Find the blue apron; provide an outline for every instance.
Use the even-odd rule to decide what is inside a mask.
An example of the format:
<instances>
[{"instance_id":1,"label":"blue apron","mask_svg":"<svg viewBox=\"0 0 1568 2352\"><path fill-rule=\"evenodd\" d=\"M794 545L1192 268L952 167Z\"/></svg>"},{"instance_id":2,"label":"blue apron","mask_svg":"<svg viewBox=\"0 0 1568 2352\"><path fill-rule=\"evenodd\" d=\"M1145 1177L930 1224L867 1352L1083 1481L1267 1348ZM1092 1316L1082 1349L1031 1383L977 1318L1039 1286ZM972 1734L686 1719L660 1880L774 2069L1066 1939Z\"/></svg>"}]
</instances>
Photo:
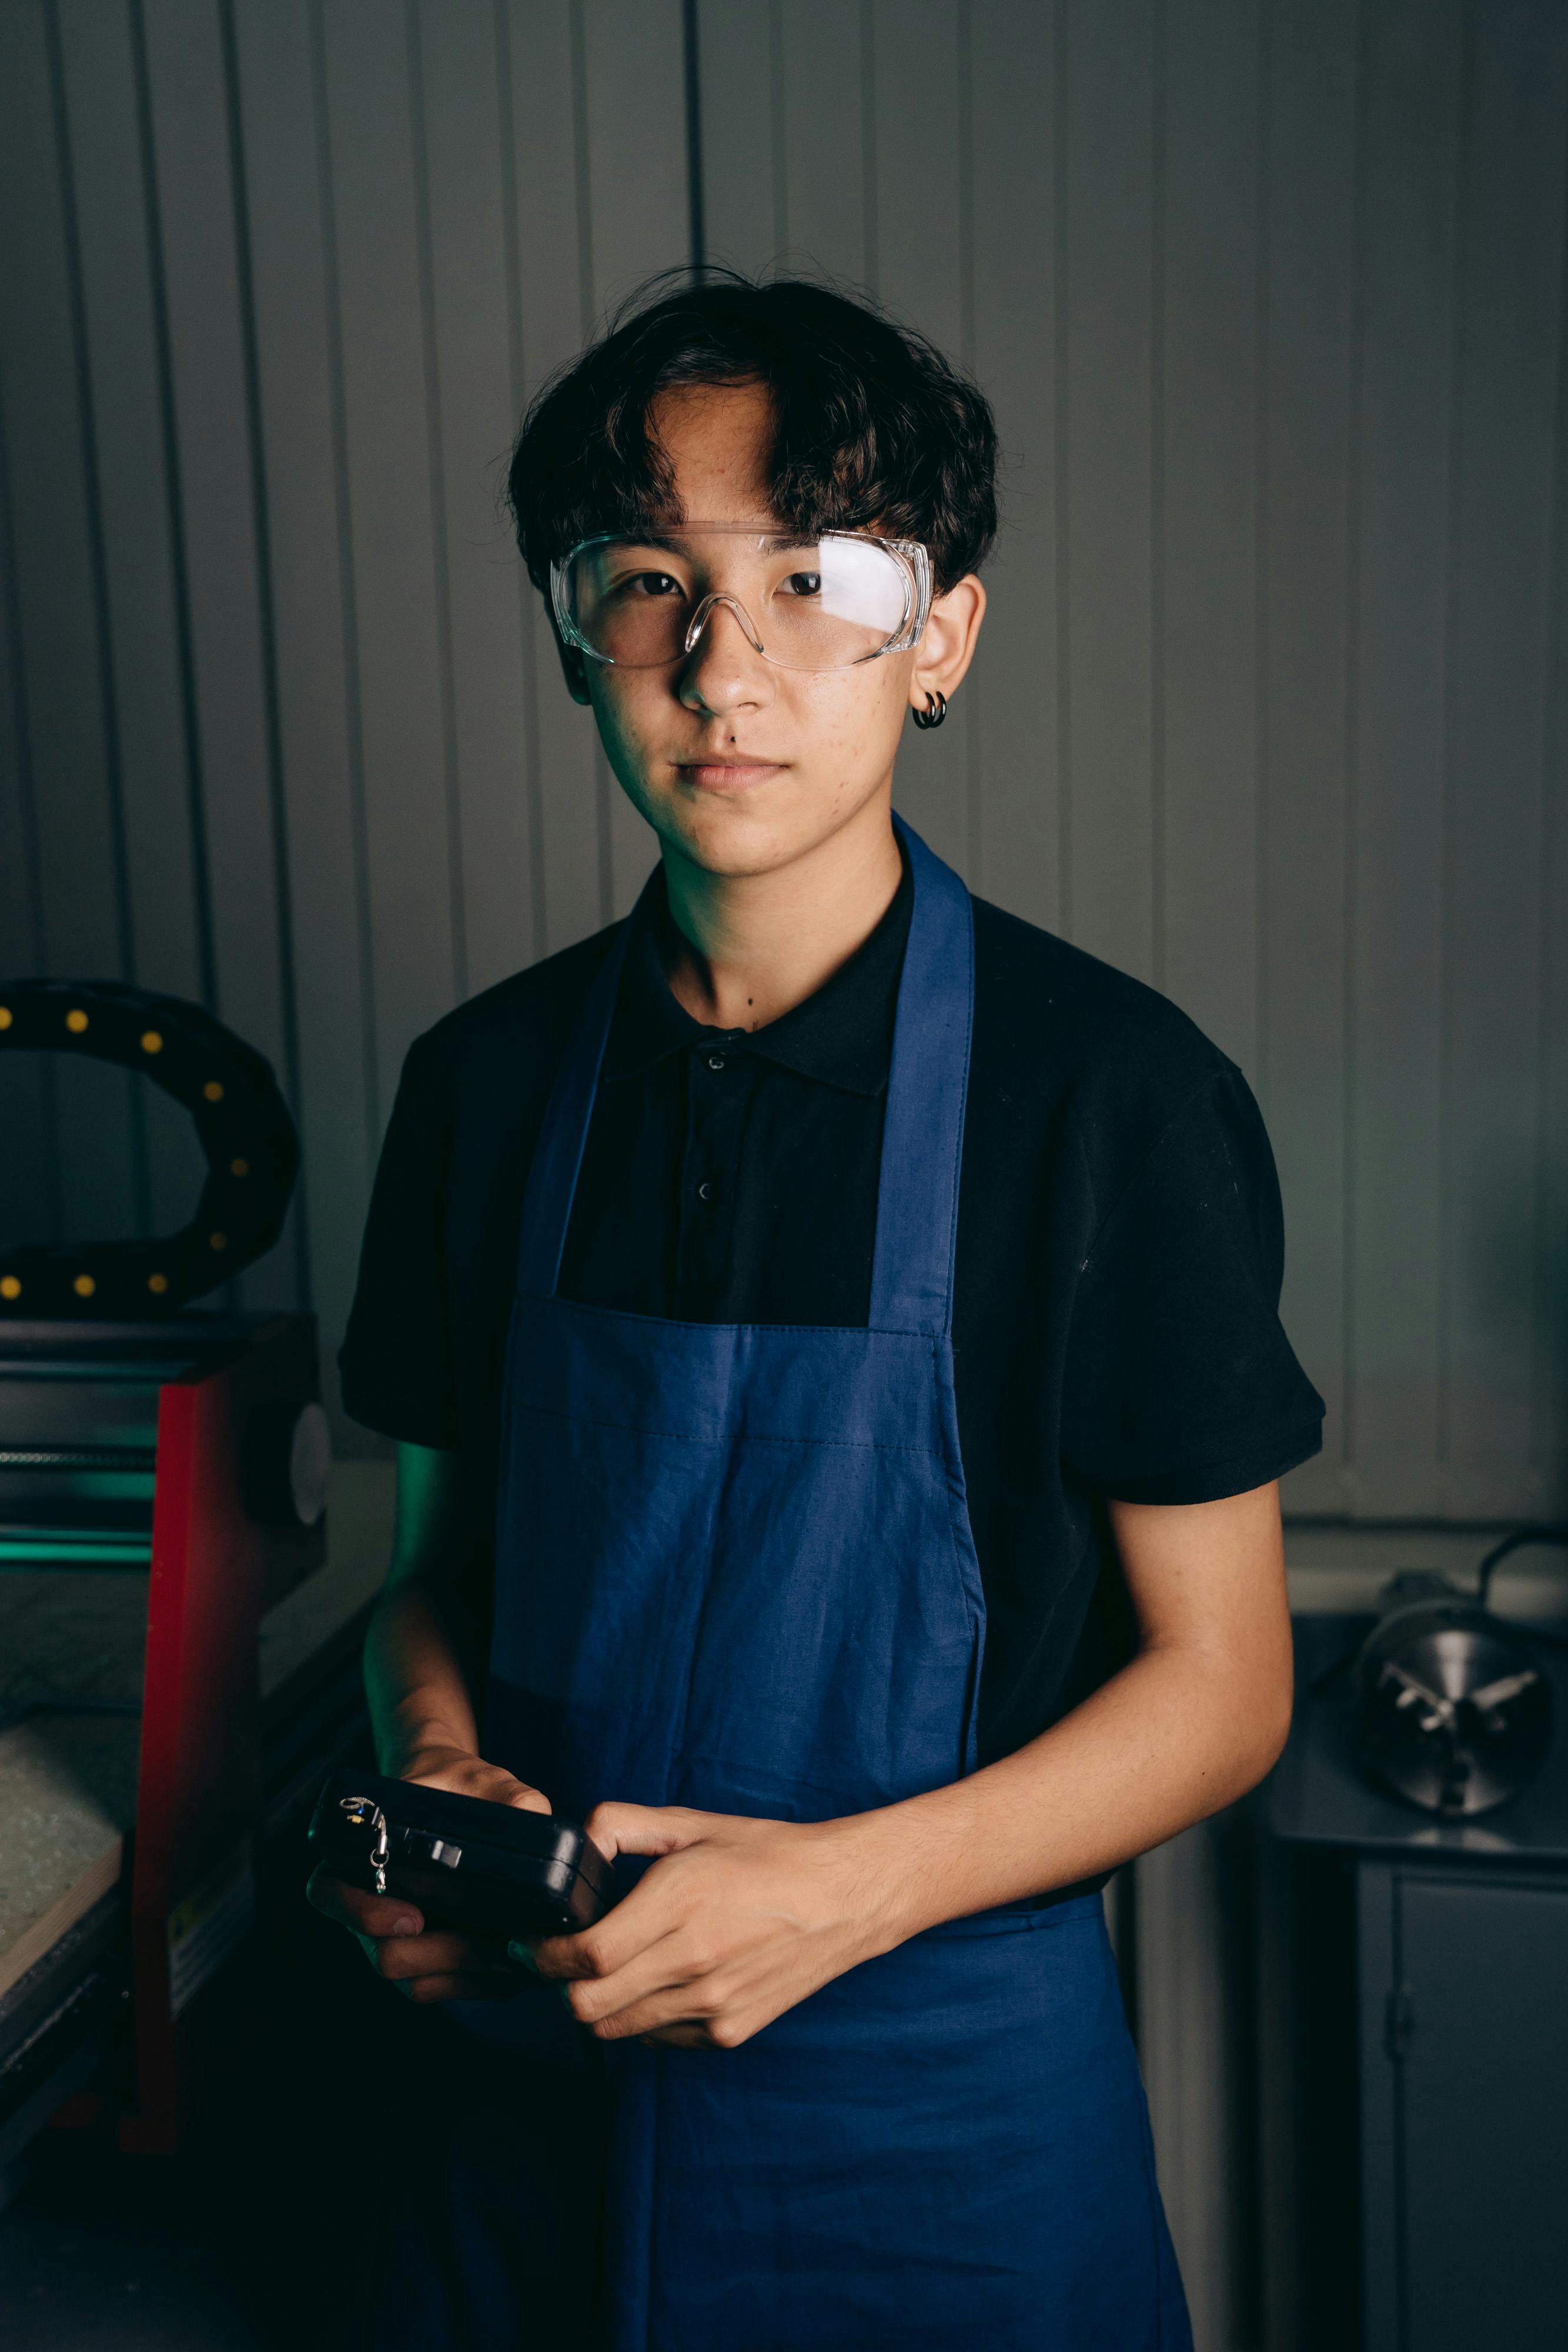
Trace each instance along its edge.
<instances>
[{"instance_id":1,"label":"blue apron","mask_svg":"<svg viewBox=\"0 0 1568 2352\"><path fill-rule=\"evenodd\" d=\"M974 1769L986 1611L960 1466L951 1346L954 1255L973 996L972 908L963 883L901 825L915 886L886 1102L869 1328L671 1322L576 1303L556 1295L561 1254L621 970L624 927L587 995L551 1098L527 1191L507 1363L486 1752L580 1819L601 1798L810 1822L858 1812L946 1784ZM1097 1895L1050 1907L1024 1902L943 1925L836 1979L731 2052L607 2045L606 2340L619 2352L826 2352L983 2343L989 2352L1184 2352L1191 2338L1154 2173L1145 2102ZM525 2035L541 1997L528 1995L508 2011ZM496 2307L494 2342L511 2346L515 2319Z\"/></svg>"}]
</instances>

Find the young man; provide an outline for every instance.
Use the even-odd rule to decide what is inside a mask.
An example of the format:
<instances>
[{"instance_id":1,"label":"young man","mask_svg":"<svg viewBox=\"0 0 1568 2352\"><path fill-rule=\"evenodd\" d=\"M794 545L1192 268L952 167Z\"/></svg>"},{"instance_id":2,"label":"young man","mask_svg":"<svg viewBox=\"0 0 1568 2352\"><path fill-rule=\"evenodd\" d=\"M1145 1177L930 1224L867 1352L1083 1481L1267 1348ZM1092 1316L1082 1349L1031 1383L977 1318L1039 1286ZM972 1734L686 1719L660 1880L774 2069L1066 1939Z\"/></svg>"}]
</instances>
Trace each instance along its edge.
<instances>
[{"instance_id":1,"label":"young man","mask_svg":"<svg viewBox=\"0 0 1568 2352\"><path fill-rule=\"evenodd\" d=\"M937 723L969 667L986 602L976 571L994 535L995 434L984 400L925 342L821 288L724 279L652 299L555 383L527 419L511 475L522 551L552 611L563 669L661 857L632 918L464 1005L412 1048L382 1157L342 1371L350 1411L401 1442L397 1553L368 1645L368 1684L383 1769L586 1822L632 1889L595 1929L538 1946L541 1990L395 1903L319 1882L314 1894L415 2001L455 2002L466 2117L397 2237L376 2341L436 2346L584 2339L590 2271L604 2342L666 2352L828 2352L835 2347L1177 2347L1189 2341L1098 1892L1110 1870L1244 1792L1280 1750L1291 1674L1276 1479L1316 1447L1321 1410L1278 1325L1281 1223L1268 1143L1240 1074L1157 994L969 895L891 812L901 722Z\"/></svg>"}]
</instances>

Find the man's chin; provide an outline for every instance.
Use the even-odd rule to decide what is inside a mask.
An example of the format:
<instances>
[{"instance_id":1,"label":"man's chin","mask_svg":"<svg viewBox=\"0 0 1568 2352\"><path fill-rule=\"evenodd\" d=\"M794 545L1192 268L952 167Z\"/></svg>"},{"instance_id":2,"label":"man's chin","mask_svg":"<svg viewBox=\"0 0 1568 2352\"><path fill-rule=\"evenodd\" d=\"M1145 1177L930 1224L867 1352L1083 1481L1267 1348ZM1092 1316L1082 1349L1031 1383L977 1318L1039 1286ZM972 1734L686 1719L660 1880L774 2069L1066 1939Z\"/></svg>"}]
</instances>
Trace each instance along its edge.
<instances>
[{"instance_id":1,"label":"man's chin","mask_svg":"<svg viewBox=\"0 0 1568 2352\"><path fill-rule=\"evenodd\" d=\"M836 828L819 813L767 806L767 788L755 794L696 802L685 793L677 801L643 808L666 847L700 870L718 877L741 877L777 870L807 855Z\"/></svg>"}]
</instances>

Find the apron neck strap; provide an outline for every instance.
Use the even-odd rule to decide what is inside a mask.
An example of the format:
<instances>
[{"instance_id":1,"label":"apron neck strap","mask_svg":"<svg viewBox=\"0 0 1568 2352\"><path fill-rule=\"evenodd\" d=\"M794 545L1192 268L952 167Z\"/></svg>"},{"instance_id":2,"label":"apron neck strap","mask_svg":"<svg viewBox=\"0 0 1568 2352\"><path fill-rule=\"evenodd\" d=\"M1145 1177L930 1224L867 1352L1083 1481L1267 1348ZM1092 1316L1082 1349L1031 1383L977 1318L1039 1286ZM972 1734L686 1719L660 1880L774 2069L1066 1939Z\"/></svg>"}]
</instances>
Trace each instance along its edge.
<instances>
[{"instance_id":1,"label":"apron neck strap","mask_svg":"<svg viewBox=\"0 0 1568 2352\"><path fill-rule=\"evenodd\" d=\"M959 1177L973 1013L973 917L967 888L902 819L894 819L912 870L914 903L899 992L885 1108L870 1306L870 1328L945 1335L950 1330ZM631 919L621 924L575 1017L549 1102L528 1180L519 1232L518 1289L528 1297L553 1296L623 962Z\"/></svg>"},{"instance_id":2,"label":"apron neck strap","mask_svg":"<svg viewBox=\"0 0 1568 2352\"><path fill-rule=\"evenodd\" d=\"M870 1328L946 1335L951 1327L959 1180L973 1017L974 959L972 904L966 886L901 818L894 820L912 868L914 904L898 999L885 1110L870 1308Z\"/></svg>"},{"instance_id":3,"label":"apron neck strap","mask_svg":"<svg viewBox=\"0 0 1568 2352\"><path fill-rule=\"evenodd\" d=\"M544 1117L527 1182L519 1232L517 1286L523 1296L549 1297L556 1290L571 1207L619 986L631 919L622 920L573 1021Z\"/></svg>"}]
</instances>

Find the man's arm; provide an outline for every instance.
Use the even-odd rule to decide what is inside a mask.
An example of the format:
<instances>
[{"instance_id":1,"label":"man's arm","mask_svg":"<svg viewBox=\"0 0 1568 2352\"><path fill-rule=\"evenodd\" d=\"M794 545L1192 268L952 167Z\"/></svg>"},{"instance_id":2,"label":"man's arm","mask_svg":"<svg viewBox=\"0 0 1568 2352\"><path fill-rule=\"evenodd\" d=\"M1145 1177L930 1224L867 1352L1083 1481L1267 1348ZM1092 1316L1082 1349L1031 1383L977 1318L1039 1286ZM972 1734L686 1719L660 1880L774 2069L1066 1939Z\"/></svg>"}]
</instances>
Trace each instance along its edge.
<instances>
[{"instance_id":1,"label":"man's arm","mask_svg":"<svg viewBox=\"0 0 1568 2352\"><path fill-rule=\"evenodd\" d=\"M399 1445L396 1529L389 1580L372 1614L365 1646L365 1675L378 1762L386 1774L548 1813L549 1799L480 1758L474 1692L483 1679L494 1567L483 1500L473 1494L460 1454L407 1444ZM455 1936L423 1933L421 1915L407 1900L369 1894L317 1870L308 1888L311 1903L359 1936L375 1967L417 2001L513 1991L517 1982L502 1952Z\"/></svg>"},{"instance_id":2,"label":"man's arm","mask_svg":"<svg viewBox=\"0 0 1568 2352\"><path fill-rule=\"evenodd\" d=\"M478 1738L473 1693L482 1672L492 1568L459 1454L402 1444L398 1451L396 1525L388 1580L371 1619L364 1653L366 1684L378 1759L383 1771L397 1777L423 1778L423 1765L474 1757Z\"/></svg>"},{"instance_id":3,"label":"man's arm","mask_svg":"<svg viewBox=\"0 0 1568 2352\"><path fill-rule=\"evenodd\" d=\"M604 2039L642 2036L694 2047L737 2043L832 1977L938 1922L1071 1884L1117 1866L1239 1798L1267 1772L1283 1745L1291 1708L1291 1650L1277 1485L1192 1507L1113 1503L1111 1515L1140 1633L1137 1656L1089 1699L1020 1750L960 1781L884 1809L815 1825L604 1803L587 1824L601 1848L666 1856L602 1923L538 1947L540 1972L570 1980L570 2007Z\"/></svg>"}]
</instances>

